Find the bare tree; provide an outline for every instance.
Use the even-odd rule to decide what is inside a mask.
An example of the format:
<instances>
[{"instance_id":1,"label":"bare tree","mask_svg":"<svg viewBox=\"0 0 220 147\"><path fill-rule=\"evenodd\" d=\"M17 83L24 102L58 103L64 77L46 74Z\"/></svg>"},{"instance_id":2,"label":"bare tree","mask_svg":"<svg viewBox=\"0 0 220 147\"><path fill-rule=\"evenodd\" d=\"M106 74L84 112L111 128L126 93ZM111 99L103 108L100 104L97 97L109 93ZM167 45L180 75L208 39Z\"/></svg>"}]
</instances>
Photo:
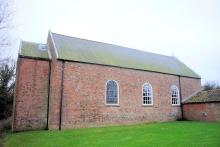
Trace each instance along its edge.
<instances>
[{"instance_id":1,"label":"bare tree","mask_svg":"<svg viewBox=\"0 0 220 147\"><path fill-rule=\"evenodd\" d=\"M213 82L206 82L203 87L203 90L207 90L220 89L220 85L216 82L212 81Z\"/></svg>"},{"instance_id":2,"label":"bare tree","mask_svg":"<svg viewBox=\"0 0 220 147\"><path fill-rule=\"evenodd\" d=\"M8 59L4 57L3 57L5 53L5 48L9 46L10 44L9 33L8 33L12 26L11 23L12 25L12 12L10 8L11 0L0 0L0 64L3 64L8 61Z\"/></svg>"},{"instance_id":3,"label":"bare tree","mask_svg":"<svg viewBox=\"0 0 220 147\"><path fill-rule=\"evenodd\" d=\"M0 0L0 31L1 35L0 40L0 44L1 46L8 45L7 40L7 35L5 35L5 31L10 27L11 23L12 15L9 9L9 1L7 0Z\"/></svg>"},{"instance_id":4,"label":"bare tree","mask_svg":"<svg viewBox=\"0 0 220 147\"><path fill-rule=\"evenodd\" d=\"M15 77L15 62L9 57L7 57L5 48L6 50L10 45L9 32L12 28L12 9L11 5L12 0L0 0L0 120L2 117L6 117L9 115L5 115L5 111L6 113L9 112L7 111L12 109L11 104L13 100L13 92ZM10 106L10 107L7 106L11 105Z\"/></svg>"}]
</instances>

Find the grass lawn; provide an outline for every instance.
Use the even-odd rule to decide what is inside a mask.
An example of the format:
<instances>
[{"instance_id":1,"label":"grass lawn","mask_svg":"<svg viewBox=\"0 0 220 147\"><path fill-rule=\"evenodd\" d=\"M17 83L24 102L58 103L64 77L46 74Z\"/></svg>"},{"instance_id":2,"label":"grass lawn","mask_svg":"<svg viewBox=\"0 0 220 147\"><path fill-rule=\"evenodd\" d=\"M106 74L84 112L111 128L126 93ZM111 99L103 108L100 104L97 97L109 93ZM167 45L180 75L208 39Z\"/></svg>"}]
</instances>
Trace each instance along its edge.
<instances>
[{"instance_id":1,"label":"grass lawn","mask_svg":"<svg viewBox=\"0 0 220 147\"><path fill-rule=\"evenodd\" d=\"M133 146L185 146L196 146L200 147L203 146L220 147L220 123L197 122L189 121L180 121L178 122L172 122L158 123L144 124L124 126L104 127L100 128L89 128L75 129L60 131L37 131L25 132L10 134L3 140L3 144L7 147L14 146L18 147L20 146L24 147L25 146L30 147L34 146L38 147L51 146L55 147L72 146L80 146L84 147L99 146L126 146L124 147Z\"/></svg>"}]
</instances>

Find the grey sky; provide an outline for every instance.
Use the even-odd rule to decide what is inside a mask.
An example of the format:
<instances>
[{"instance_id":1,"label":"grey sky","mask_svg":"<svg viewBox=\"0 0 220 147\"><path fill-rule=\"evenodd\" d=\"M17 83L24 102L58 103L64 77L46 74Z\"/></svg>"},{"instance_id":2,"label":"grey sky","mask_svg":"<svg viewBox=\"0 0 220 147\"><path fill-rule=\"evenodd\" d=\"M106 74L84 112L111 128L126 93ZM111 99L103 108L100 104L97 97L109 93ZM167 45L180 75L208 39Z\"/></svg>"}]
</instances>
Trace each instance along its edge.
<instances>
[{"instance_id":1,"label":"grey sky","mask_svg":"<svg viewBox=\"0 0 220 147\"><path fill-rule=\"evenodd\" d=\"M87 39L105 42L147 51L171 56L173 51L174 55L202 76L203 82L208 81L220 81L220 1L216 0L169 0L153 0L149 1L145 0L64 0L15 0L15 14L14 19L15 29L13 33L16 34L15 40L24 40L45 43L49 28L54 32ZM16 52L18 49L18 42L16 45Z\"/></svg>"}]
</instances>

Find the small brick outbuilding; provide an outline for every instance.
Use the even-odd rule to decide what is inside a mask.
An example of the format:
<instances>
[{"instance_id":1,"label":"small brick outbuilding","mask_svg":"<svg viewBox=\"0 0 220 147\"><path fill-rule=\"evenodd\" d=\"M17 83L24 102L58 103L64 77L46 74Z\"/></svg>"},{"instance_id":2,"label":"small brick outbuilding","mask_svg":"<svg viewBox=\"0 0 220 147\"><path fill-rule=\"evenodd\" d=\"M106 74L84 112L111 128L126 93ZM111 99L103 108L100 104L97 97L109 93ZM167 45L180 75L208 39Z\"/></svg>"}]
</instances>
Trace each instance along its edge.
<instances>
[{"instance_id":1,"label":"small brick outbuilding","mask_svg":"<svg viewBox=\"0 0 220 147\"><path fill-rule=\"evenodd\" d=\"M181 100L201 90L201 77L175 57L156 54L110 44L72 37L49 32L46 44L42 44L22 41L18 58L14 108L13 131L45 129L51 130L81 127L88 127L119 124L126 124L157 121L170 121L182 118L182 109Z\"/></svg>"},{"instance_id":2,"label":"small brick outbuilding","mask_svg":"<svg viewBox=\"0 0 220 147\"><path fill-rule=\"evenodd\" d=\"M189 120L209 121L220 121L220 89L215 89L217 90L211 90L198 92L197 94L191 97L183 102L183 115L184 119Z\"/></svg>"}]
</instances>

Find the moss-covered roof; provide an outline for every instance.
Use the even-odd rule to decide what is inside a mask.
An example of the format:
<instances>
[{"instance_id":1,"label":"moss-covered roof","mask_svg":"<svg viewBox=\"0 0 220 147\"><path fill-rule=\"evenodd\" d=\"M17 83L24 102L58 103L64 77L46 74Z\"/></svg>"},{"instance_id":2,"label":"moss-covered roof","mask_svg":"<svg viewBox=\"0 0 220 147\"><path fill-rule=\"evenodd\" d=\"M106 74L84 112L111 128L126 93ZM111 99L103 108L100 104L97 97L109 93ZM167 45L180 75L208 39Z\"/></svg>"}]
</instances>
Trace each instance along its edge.
<instances>
[{"instance_id":1,"label":"moss-covered roof","mask_svg":"<svg viewBox=\"0 0 220 147\"><path fill-rule=\"evenodd\" d=\"M56 47L58 55L58 59L69 60L83 62L100 64L105 65L119 66L120 67L136 69L152 71L171 74L196 78L200 78L200 76L176 58L171 56L166 56L147 52L120 46L104 43L72 37L62 35L54 33L51 33Z\"/></svg>"},{"instance_id":2,"label":"moss-covered roof","mask_svg":"<svg viewBox=\"0 0 220 147\"><path fill-rule=\"evenodd\" d=\"M213 102L220 102L220 89L215 89L217 90L213 90L203 91L199 92L195 95L183 102L184 104L191 103L198 103Z\"/></svg>"},{"instance_id":3,"label":"moss-covered roof","mask_svg":"<svg viewBox=\"0 0 220 147\"><path fill-rule=\"evenodd\" d=\"M48 46L45 44L36 43L24 41L21 42L21 43L19 55L28 57L32 57L45 59L49 59L48 50Z\"/></svg>"}]
</instances>

